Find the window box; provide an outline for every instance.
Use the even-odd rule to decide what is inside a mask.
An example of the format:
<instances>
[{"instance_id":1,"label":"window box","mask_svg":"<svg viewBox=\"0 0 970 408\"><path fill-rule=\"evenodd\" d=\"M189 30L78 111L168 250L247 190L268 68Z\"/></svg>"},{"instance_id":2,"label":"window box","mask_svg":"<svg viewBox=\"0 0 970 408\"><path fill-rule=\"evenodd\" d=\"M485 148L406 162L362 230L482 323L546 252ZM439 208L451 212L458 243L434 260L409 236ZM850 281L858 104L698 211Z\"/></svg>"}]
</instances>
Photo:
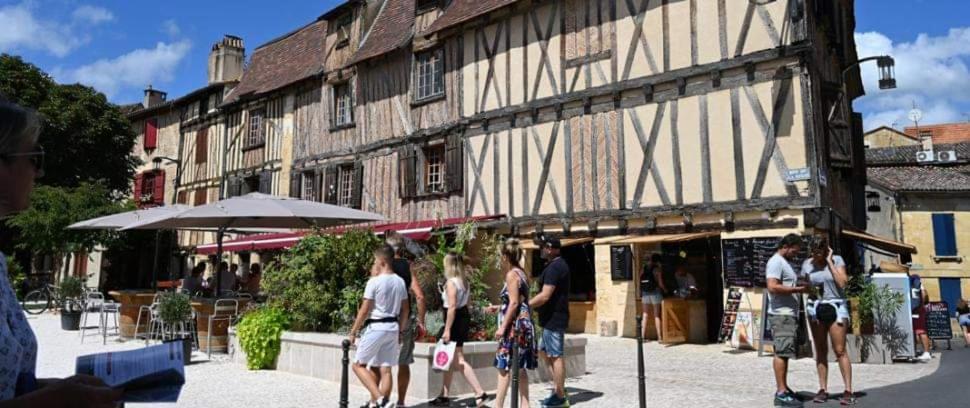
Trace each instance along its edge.
<instances>
[{"instance_id":1,"label":"window box","mask_svg":"<svg viewBox=\"0 0 970 408\"><path fill-rule=\"evenodd\" d=\"M963 256L933 256L934 263L963 263Z\"/></svg>"}]
</instances>

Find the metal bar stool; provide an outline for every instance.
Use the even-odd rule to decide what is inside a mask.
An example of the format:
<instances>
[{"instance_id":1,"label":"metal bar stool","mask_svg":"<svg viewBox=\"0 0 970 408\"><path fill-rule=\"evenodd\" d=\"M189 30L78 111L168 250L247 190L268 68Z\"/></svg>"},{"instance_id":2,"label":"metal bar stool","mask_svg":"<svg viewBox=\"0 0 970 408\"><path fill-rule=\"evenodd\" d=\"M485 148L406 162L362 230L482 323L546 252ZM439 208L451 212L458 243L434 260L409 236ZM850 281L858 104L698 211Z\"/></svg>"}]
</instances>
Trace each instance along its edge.
<instances>
[{"instance_id":1,"label":"metal bar stool","mask_svg":"<svg viewBox=\"0 0 970 408\"><path fill-rule=\"evenodd\" d=\"M153 297L152 304L150 305L143 305L139 307L133 339L138 339L139 335L139 330L143 315L146 315L146 323L149 327L145 334L146 346L151 332L151 321L154 315L153 312L153 307L157 305L159 301L160 295L156 293Z\"/></svg>"},{"instance_id":2,"label":"metal bar stool","mask_svg":"<svg viewBox=\"0 0 970 408\"><path fill-rule=\"evenodd\" d=\"M237 315L238 315L239 303L236 299L220 299L215 302L213 313L208 317L207 334L207 355L211 360L212 347L211 338L214 323L226 322L230 326L232 325ZM228 352L228 342L225 350Z\"/></svg>"}]
</instances>

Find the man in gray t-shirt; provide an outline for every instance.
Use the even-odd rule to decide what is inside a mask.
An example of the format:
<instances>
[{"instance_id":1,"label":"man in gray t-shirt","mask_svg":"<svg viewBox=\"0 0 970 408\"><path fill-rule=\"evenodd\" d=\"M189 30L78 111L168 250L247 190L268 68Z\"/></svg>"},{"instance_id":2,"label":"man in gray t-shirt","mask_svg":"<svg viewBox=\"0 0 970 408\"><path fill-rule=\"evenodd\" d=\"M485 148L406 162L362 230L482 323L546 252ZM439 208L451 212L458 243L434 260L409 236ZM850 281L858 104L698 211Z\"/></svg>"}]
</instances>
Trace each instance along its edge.
<instances>
[{"instance_id":1,"label":"man in gray t-shirt","mask_svg":"<svg viewBox=\"0 0 970 408\"><path fill-rule=\"evenodd\" d=\"M788 359L796 357L797 312L799 308L799 294L806 291L806 287L798 285L798 276L790 263L799 252L802 245L801 237L796 234L789 234L782 239L775 255L770 258L766 265L766 274L768 302L767 322L772 334L772 342L774 350L773 368L777 386L774 402L774 406L803 406L787 385Z\"/></svg>"}]
</instances>

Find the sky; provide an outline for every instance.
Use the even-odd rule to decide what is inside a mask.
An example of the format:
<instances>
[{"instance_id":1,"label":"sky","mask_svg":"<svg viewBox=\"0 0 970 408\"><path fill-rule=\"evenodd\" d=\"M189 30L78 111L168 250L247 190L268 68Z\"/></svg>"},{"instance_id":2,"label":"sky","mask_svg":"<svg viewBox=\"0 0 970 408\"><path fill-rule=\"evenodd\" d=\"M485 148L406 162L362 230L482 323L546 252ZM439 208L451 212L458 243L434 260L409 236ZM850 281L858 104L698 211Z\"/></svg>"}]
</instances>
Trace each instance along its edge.
<instances>
[{"instance_id":1,"label":"sky","mask_svg":"<svg viewBox=\"0 0 970 408\"><path fill-rule=\"evenodd\" d=\"M211 46L225 34L232 34L243 38L249 55L255 47L306 24L338 4L337 0L312 1L218 0L175 0L151 2L141 0L109 1L83 0L0 0L0 52L18 55L53 75L59 83L81 82L104 92L113 103L139 102L146 85L168 92L171 98L183 95L205 84L207 56ZM889 54L896 59L897 90L878 90L876 63L865 63L862 73L868 94L855 102L856 110L863 113L866 130L882 126L902 127L912 125L907 117L914 104L923 112L922 124L970 121L970 0L856 0L856 41L860 57Z\"/></svg>"}]
</instances>

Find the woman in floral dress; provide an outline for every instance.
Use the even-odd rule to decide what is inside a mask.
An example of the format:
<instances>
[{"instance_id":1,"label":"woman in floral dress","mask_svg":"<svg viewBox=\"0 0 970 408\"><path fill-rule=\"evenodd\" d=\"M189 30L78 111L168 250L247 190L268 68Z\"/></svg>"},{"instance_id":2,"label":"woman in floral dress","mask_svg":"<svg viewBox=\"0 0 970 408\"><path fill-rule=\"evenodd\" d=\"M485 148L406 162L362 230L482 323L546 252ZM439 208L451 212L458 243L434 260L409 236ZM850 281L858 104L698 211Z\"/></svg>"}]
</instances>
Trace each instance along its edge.
<instances>
[{"instance_id":1,"label":"woman in floral dress","mask_svg":"<svg viewBox=\"0 0 970 408\"><path fill-rule=\"evenodd\" d=\"M494 364L498 371L498 386L496 408L504 408L504 402L510 382L511 352L513 346L518 346L518 358L520 373L520 407L529 408L529 383L527 370L534 370L538 365L535 337L535 328L532 321L532 312L528 304L529 284L520 262L522 255L519 239L510 238L506 240L502 247L503 269L506 270L505 285L501 292L502 305L491 308L498 313L499 322L495 337L499 344Z\"/></svg>"}]
</instances>

